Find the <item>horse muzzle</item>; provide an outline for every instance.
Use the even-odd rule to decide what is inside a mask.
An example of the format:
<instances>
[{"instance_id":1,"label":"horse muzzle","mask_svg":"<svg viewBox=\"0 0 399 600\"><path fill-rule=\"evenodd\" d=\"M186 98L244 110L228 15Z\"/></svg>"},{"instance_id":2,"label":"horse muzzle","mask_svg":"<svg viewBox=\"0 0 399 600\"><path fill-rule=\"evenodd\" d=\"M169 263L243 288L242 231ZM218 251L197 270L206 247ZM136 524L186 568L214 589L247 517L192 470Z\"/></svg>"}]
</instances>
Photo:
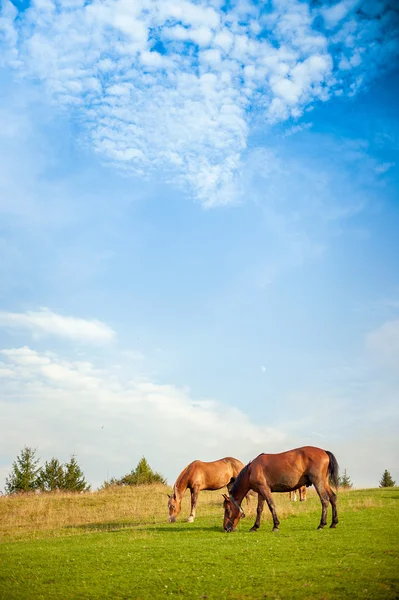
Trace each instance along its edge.
<instances>
[{"instance_id":1,"label":"horse muzzle","mask_svg":"<svg viewBox=\"0 0 399 600\"><path fill-rule=\"evenodd\" d=\"M175 523L176 521L176 517L169 517L169 523Z\"/></svg>"}]
</instances>

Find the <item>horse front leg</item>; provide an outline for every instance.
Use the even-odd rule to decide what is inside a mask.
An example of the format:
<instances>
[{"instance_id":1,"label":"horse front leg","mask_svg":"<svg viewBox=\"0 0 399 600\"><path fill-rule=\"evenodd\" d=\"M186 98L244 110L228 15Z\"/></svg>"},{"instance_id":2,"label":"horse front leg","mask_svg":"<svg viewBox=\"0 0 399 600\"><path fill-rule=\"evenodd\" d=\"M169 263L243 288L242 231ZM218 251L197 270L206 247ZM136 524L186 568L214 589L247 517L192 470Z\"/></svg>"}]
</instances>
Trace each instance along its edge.
<instances>
[{"instance_id":1,"label":"horse front leg","mask_svg":"<svg viewBox=\"0 0 399 600\"><path fill-rule=\"evenodd\" d=\"M261 494L267 503L273 519L273 527L272 531L279 531L279 527L280 523L276 513L274 502L272 498L272 494L268 486L264 485L259 487L259 494Z\"/></svg>"},{"instance_id":2,"label":"horse front leg","mask_svg":"<svg viewBox=\"0 0 399 600\"><path fill-rule=\"evenodd\" d=\"M264 505L265 500L261 494L258 494L257 514L255 523L254 524L250 531L255 531L260 527L261 515L263 511Z\"/></svg>"},{"instance_id":3,"label":"horse front leg","mask_svg":"<svg viewBox=\"0 0 399 600\"><path fill-rule=\"evenodd\" d=\"M195 518L196 511L196 507L198 496L199 491L198 488L194 488L192 489L191 490L191 511L189 516L187 520L189 523L194 522Z\"/></svg>"}]
</instances>

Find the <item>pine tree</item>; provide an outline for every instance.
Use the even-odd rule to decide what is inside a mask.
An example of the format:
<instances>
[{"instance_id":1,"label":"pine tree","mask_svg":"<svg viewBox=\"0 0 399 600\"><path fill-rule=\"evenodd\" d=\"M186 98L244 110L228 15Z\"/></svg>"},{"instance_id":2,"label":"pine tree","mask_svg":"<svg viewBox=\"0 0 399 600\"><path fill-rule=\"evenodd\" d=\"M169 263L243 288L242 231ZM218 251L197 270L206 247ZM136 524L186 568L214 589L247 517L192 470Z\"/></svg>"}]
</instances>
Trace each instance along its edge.
<instances>
[{"instance_id":1,"label":"pine tree","mask_svg":"<svg viewBox=\"0 0 399 600\"><path fill-rule=\"evenodd\" d=\"M381 479L379 483L379 487L383 488L386 487L392 487L396 485L396 483L392 478L388 470L385 470Z\"/></svg>"},{"instance_id":2,"label":"pine tree","mask_svg":"<svg viewBox=\"0 0 399 600\"><path fill-rule=\"evenodd\" d=\"M38 484L39 488L43 491L49 491L60 490L64 488L64 471L63 467L57 458L52 458L50 461L46 462L44 467L40 471L38 479Z\"/></svg>"},{"instance_id":3,"label":"pine tree","mask_svg":"<svg viewBox=\"0 0 399 600\"><path fill-rule=\"evenodd\" d=\"M6 478L5 487L6 493L9 494L33 491L38 488L38 475L40 471L40 467L38 467L39 459L36 458L36 449L25 446L22 450L20 455L12 465L12 471L9 477Z\"/></svg>"},{"instance_id":4,"label":"pine tree","mask_svg":"<svg viewBox=\"0 0 399 600\"><path fill-rule=\"evenodd\" d=\"M78 464L74 455L72 455L70 461L64 465L64 476L63 489L67 491L74 491L78 492L89 491L91 486L87 484L83 473L81 469Z\"/></svg>"},{"instance_id":5,"label":"pine tree","mask_svg":"<svg viewBox=\"0 0 399 600\"><path fill-rule=\"evenodd\" d=\"M339 476L339 486L343 488L352 488L353 486L353 484L351 480L349 474L348 476L347 471L348 470L344 469L342 476Z\"/></svg>"},{"instance_id":6,"label":"pine tree","mask_svg":"<svg viewBox=\"0 0 399 600\"><path fill-rule=\"evenodd\" d=\"M153 471L145 457L142 458L134 469L129 473L119 479L113 477L109 482L105 481L101 487L101 489L105 489L111 485L125 485L132 486L155 483L166 484L166 479L161 474Z\"/></svg>"}]
</instances>

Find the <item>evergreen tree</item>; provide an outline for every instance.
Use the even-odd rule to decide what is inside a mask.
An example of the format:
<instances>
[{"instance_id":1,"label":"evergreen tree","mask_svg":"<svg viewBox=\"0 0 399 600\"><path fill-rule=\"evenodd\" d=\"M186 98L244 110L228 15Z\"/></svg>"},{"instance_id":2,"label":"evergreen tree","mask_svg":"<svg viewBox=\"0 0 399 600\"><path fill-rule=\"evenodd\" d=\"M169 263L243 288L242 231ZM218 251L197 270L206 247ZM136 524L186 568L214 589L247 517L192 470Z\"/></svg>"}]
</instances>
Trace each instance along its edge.
<instances>
[{"instance_id":1,"label":"evergreen tree","mask_svg":"<svg viewBox=\"0 0 399 600\"><path fill-rule=\"evenodd\" d=\"M83 473L81 469L78 464L74 455L72 455L70 461L64 465L64 476L63 489L67 491L72 491L81 492L90 490L90 485L88 485L86 481Z\"/></svg>"},{"instance_id":2,"label":"evergreen tree","mask_svg":"<svg viewBox=\"0 0 399 600\"><path fill-rule=\"evenodd\" d=\"M43 491L49 491L60 490L64 488L64 471L63 467L57 458L53 458L48 462L46 461L45 465L40 471L38 479L38 484L39 488Z\"/></svg>"},{"instance_id":3,"label":"evergreen tree","mask_svg":"<svg viewBox=\"0 0 399 600\"><path fill-rule=\"evenodd\" d=\"M381 479L379 483L379 487L383 488L386 487L392 487L396 485L396 483L392 478L388 470L385 470Z\"/></svg>"},{"instance_id":4,"label":"evergreen tree","mask_svg":"<svg viewBox=\"0 0 399 600\"><path fill-rule=\"evenodd\" d=\"M25 446L22 450L20 455L12 465L12 471L8 478L6 478L5 487L6 493L9 494L33 491L38 488L38 476L40 469L38 465L39 461L36 457L36 449Z\"/></svg>"},{"instance_id":5,"label":"evergreen tree","mask_svg":"<svg viewBox=\"0 0 399 600\"><path fill-rule=\"evenodd\" d=\"M100 489L105 489L112 485L123 485L132 486L155 483L166 484L166 479L161 474L153 471L145 457L142 457L134 470L119 479L113 477L108 481L104 482Z\"/></svg>"},{"instance_id":6,"label":"evergreen tree","mask_svg":"<svg viewBox=\"0 0 399 600\"><path fill-rule=\"evenodd\" d=\"M138 485L154 483L166 483L165 478L159 473L153 471L145 457L142 458L137 465L135 470L131 472L132 479L132 483L129 485Z\"/></svg>"},{"instance_id":7,"label":"evergreen tree","mask_svg":"<svg viewBox=\"0 0 399 600\"><path fill-rule=\"evenodd\" d=\"M339 486L343 488L352 488L353 486L353 484L351 480L349 474L348 476L347 471L345 468L342 476L339 476Z\"/></svg>"}]
</instances>

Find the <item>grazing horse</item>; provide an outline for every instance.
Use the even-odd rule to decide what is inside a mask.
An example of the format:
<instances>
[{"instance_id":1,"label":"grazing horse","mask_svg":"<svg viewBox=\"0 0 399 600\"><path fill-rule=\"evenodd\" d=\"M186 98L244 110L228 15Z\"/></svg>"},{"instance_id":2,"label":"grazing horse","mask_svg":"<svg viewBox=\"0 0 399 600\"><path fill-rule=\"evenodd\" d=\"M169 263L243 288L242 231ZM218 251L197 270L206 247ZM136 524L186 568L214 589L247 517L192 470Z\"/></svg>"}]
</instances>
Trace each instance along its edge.
<instances>
[{"instance_id":1,"label":"grazing horse","mask_svg":"<svg viewBox=\"0 0 399 600\"><path fill-rule=\"evenodd\" d=\"M299 498L301 502L306 501L306 485L301 487L298 490L299 494ZM297 501L297 494L295 489L293 492L289 492L289 500L295 502Z\"/></svg>"},{"instance_id":2,"label":"grazing horse","mask_svg":"<svg viewBox=\"0 0 399 600\"><path fill-rule=\"evenodd\" d=\"M231 457L225 458L211 462L204 462L196 460L189 464L180 474L175 482L172 495L169 495L168 507L169 513L169 522L174 523L181 509L181 504L184 493L189 487L191 494L191 511L187 522L194 522L195 516L198 493L203 490L218 490L227 485L229 492L235 479L243 468L244 464L238 459Z\"/></svg>"},{"instance_id":3,"label":"grazing horse","mask_svg":"<svg viewBox=\"0 0 399 600\"><path fill-rule=\"evenodd\" d=\"M304 485L309 486L313 484L320 498L322 506L321 520L318 529L323 529L327 522L327 509L330 501L332 508L332 521L331 528L335 528L338 522L336 503L336 495L330 487L330 481L338 488L338 462L332 453L315 447L308 446L277 454L261 454L247 465L242 470L229 491L229 496L224 494L224 530L230 532L236 529L239 519L245 515L241 505L243 499L251 489L258 493L257 517L251 531L256 531L259 527L265 500L273 517L273 531L278 531L279 523L272 497L272 492L289 492L298 489Z\"/></svg>"}]
</instances>

